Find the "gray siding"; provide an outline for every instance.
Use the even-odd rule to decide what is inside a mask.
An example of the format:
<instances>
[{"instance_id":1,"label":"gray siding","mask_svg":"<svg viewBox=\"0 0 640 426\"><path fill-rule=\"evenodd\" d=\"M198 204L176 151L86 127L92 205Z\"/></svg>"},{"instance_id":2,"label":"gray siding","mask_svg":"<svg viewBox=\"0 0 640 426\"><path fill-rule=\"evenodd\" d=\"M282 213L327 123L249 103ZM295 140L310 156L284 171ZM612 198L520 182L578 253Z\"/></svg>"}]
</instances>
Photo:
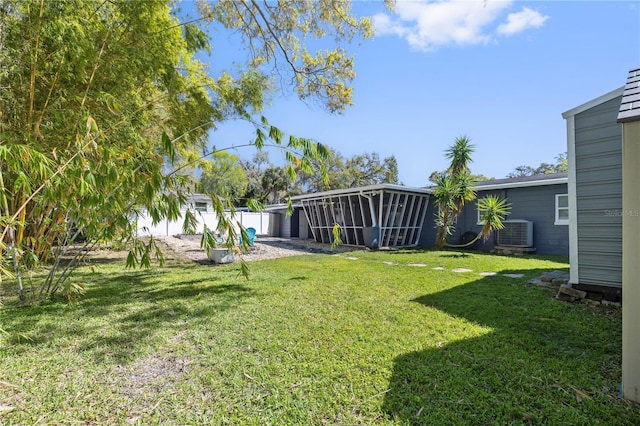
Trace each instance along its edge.
<instances>
[{"instance_id":1,"label":"gray siding","mask_svg":"<svg viewBox=\"0 0 640 426\"><path fill-rule=\"evenodd\" d=\"M569 234L568 225L555 225L555 194L567 194L567 183L559 184L535 186L488 191L478 191L477 197L479 199L489 194L497 195L506 199L511 205L511 213L506 219L518 219L533 221L533 245L536 249L535 254L548 255L562 255L567 256L569 252ZM479 232L482 226L477 224L477 209L475 200L467 205L458 219L456 227L456 234L452 239L453 243L463 233L467 231ZM482 250L491 250L495 245L493 236L475 248Z\"/></svg>"},{"instance_id":2,"label":"gray siding","mask_svg":"<svg viewBox=\"0 0 640 426\"><path fill-rule=\"evenodd\" d=\"M620 287L622 279L622 126L615 122L622 97L618 97L575 115L575 151L577 224L579 284L602 285Z\"/></svg>"},{"instance_id":3,"label":"gray siding","mask_svg":"<svg viewBox=\"0 0 640 426\"><path fill-rule=\"evenodd\" d=\"M430 197L429 200L425 217L420 238L418 244L419 247L429 248L434 246L436 237L435 216L437 212L437 209L434 205L433 197Z\"/></svg>"}]
</instances>

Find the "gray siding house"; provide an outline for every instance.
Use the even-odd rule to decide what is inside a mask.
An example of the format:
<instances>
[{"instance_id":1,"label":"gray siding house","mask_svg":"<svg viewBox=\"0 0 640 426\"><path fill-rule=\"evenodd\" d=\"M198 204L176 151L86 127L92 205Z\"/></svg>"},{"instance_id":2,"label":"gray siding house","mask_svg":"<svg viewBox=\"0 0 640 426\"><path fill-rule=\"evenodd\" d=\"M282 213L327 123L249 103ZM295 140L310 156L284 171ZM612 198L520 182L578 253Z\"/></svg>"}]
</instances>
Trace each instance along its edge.
<instances>
[{"instance_id":1,"label":"gray siding house","mask_svg":"<svg viewBox=\"0 0 640 426\"><path fill-rule=\"evenodd\" d=\"M269 211L281 220L273 220L280 224L279 229L273 226L274 235L286 237L312 238L319 242L329 243L333 240L331 232L335 222L341 226L343 244L375 248L394 247L434 247L436 231L434 223L436 208L430 201L430 188L412 188L394 185L376 185L368 187L352 188L291 197L296 207L292 216L285 215L284 206L275 206ZM473 247L482 250L492 250L497 244L545 255L569 255L567 173L509 179L502 179L480 182L476 186L479 199L491 193L507 199L512 208L507 224L510 230L525 224L525 232L529 237L529 243L524 246L518 241L523 235L505 232L488 240ZM465 233L477 234L481 228L476 201L467 205L458 219L456 226L457 232L450 241L456 242ZM509 241L504 240L505 234Z\"/></svg>"},{"instance_id":2,"label":"gray siding house","mask_svg":"<svg viewBox=\"0 0 640 426\"><path fill-rule=\"evenodd\" d=\"M569 188L570 282L574 287L589 291L605 293L607 298L619 299L622 279L622 126L616 122L622 98L622 87L572 109L562 114L567 124L567 149L569 165Z\"/></svg>"},{"instance_id":3,"label":"gray siding house","mask_svg":"<svg viewBox=\"0 0 640 426\"><path fill-rule=\"evenodd\" d=\"M512 210L505 223L505 231L494 232L490 238L474 247L481 250L491 250L498 246L515 246L525 252L531 252L544 255L569 255L568 177L566 173L552 174L493 180L476 183L477 199L481 199L487 195L496 195L510 203ZM477 200L466 205L456 221L456 233L452 237L451 242L464 242L466 233L476 234L482 229L481 214L477 209ZM523 230L525 234L513 235L516 228ZM515 237L522 241L514 241ZM525 242L527 235L529 241Z\"/></svg>"}]
</instances>

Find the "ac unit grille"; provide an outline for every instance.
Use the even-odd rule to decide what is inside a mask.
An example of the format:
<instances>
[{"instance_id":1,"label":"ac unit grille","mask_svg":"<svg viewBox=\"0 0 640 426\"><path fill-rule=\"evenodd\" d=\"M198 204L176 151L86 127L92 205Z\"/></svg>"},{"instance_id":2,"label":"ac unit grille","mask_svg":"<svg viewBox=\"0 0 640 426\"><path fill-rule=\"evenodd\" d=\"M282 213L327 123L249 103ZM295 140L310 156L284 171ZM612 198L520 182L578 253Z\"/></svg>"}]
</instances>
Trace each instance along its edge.
<instances>
[{"instance_id":1,"label":"ac unit grille","mask_svg":"<svg viewBox=\"0 0 640 426\"><path fill-rule=\"evenodd\" d=\"M498 246L521 247L533 247L533 222L525 220L508 220L503 222L504 228L496 231L496 242Z\"/></svg>"}]
</instances>

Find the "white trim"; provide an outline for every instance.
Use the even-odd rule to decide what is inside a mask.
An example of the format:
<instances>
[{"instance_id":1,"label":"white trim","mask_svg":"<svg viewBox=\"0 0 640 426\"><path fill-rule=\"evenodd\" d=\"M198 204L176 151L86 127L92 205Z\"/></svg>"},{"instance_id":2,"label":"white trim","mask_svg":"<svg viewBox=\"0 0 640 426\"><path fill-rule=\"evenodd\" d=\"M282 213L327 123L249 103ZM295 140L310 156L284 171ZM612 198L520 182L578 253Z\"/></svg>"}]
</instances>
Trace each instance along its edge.
<instances>
[{"instance_id":1,"label":"white trim","mask_svg":"<svg viewBox=\"0 0 640 426\"><path fill-rule=\"evenodd\" d=\"M477 217L476 224L479 225L483 225L487 222L481 220L481 210L478 205L478 199L476 202L476 209Z\"/></svg>"},{"instance_id":2,"label":"white trim","mask_svg":"<svg viewBox=\"0 0 640 426\"><path fill-rule=\"evenodd\" d=\"M612 91L571 109L561 114L563 118L567 119L589 109L622 95L624 90L624 86Z\"/></svg>"},{"instance_id":3,"label":"white trim","mask_svg":"<svg viewBox=\"0 0 640 426\"><path fill-rule=\"evenodd\" d=\"M575 284L579 283L579 268L577 214L576 183L575 146L575 118L572 114L566 117L567 123L567 148L568 170L569 231L569 250L570 272L570 283Z\"/></svg>"},{"instance_id":4,"label":"white trim","mask_svg":"<svg viewBox=\"0 0 640 426\"><path fill-rule=\"evenodd\" d=\"M431 194L430 190L423 188L409 187L400 185L388 184L380 184L376 185L373 185L343 189L332 190L295 196L291 197L291 200L297 200L323 198L330 196L343 195L349 194L356 195L366 192L389 191L427 195Z\"/></svg>"},{"instance_id":5,"label":"white trim","mask_svg":"<svg viewBox=\"0 0 640 426\"><path fill-rule=\"evenodd\" d=\"M538 186L565 184L569 181L567 177L559 177L561 178L547 179L535 180L527 181L511 182L498 184L476 185L475 189L479 191L494 190L501 189L516 188Z\"/></svg>"},{"instance_id":6,"label":"white trim","mask_svg":"<svg viewBox=\"0 0 640 426\"><path fill-rule=\"evenodd\" d=\"M559 205L559 201L560 197L566 197L568 202L568 195L569 194L566 193L562 194L555 194L555 216L554 225L569 225L569 219L561 219L559 216L559 212L565 210L569 211L569 208L567 203L567 207L560 207Z\"/></svg>"}]
</instances>

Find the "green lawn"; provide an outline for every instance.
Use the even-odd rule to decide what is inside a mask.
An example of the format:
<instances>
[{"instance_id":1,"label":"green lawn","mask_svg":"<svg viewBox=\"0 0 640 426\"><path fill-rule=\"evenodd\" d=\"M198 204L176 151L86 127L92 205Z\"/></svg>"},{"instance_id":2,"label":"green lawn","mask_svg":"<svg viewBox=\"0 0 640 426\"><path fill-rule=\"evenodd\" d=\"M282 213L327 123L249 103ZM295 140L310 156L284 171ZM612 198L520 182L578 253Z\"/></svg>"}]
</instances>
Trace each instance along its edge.
<instances>
[{"instance_id":1,"label":"green lawn","mask_svg":"<svg viewBox=\"0 0 640 426\"><path fill-rule=\"evenodd\" d=\"M74 306L56 301L22 308L8 298L0 310L0 325L12 333L0 345L0 423L13 424L274 424L584 424L640 424L640 408L616 397L620 381L621 337L621 312L557 301L552 290L528 285L525 281L546 271L568 268L563 259L522 258L448 252L356 252L336 256L322 255L303 256L253 263L251 280L238 277L237 267L184 264L143 271L124 271L123 262L100 262L94 271L82 268L76 278L87 284L87 296ZM523 273L523 279L500 275L484 277L479 272ZM453 268L468 268L474 272L455 273Z\"/></svg>"}]
</instances>

